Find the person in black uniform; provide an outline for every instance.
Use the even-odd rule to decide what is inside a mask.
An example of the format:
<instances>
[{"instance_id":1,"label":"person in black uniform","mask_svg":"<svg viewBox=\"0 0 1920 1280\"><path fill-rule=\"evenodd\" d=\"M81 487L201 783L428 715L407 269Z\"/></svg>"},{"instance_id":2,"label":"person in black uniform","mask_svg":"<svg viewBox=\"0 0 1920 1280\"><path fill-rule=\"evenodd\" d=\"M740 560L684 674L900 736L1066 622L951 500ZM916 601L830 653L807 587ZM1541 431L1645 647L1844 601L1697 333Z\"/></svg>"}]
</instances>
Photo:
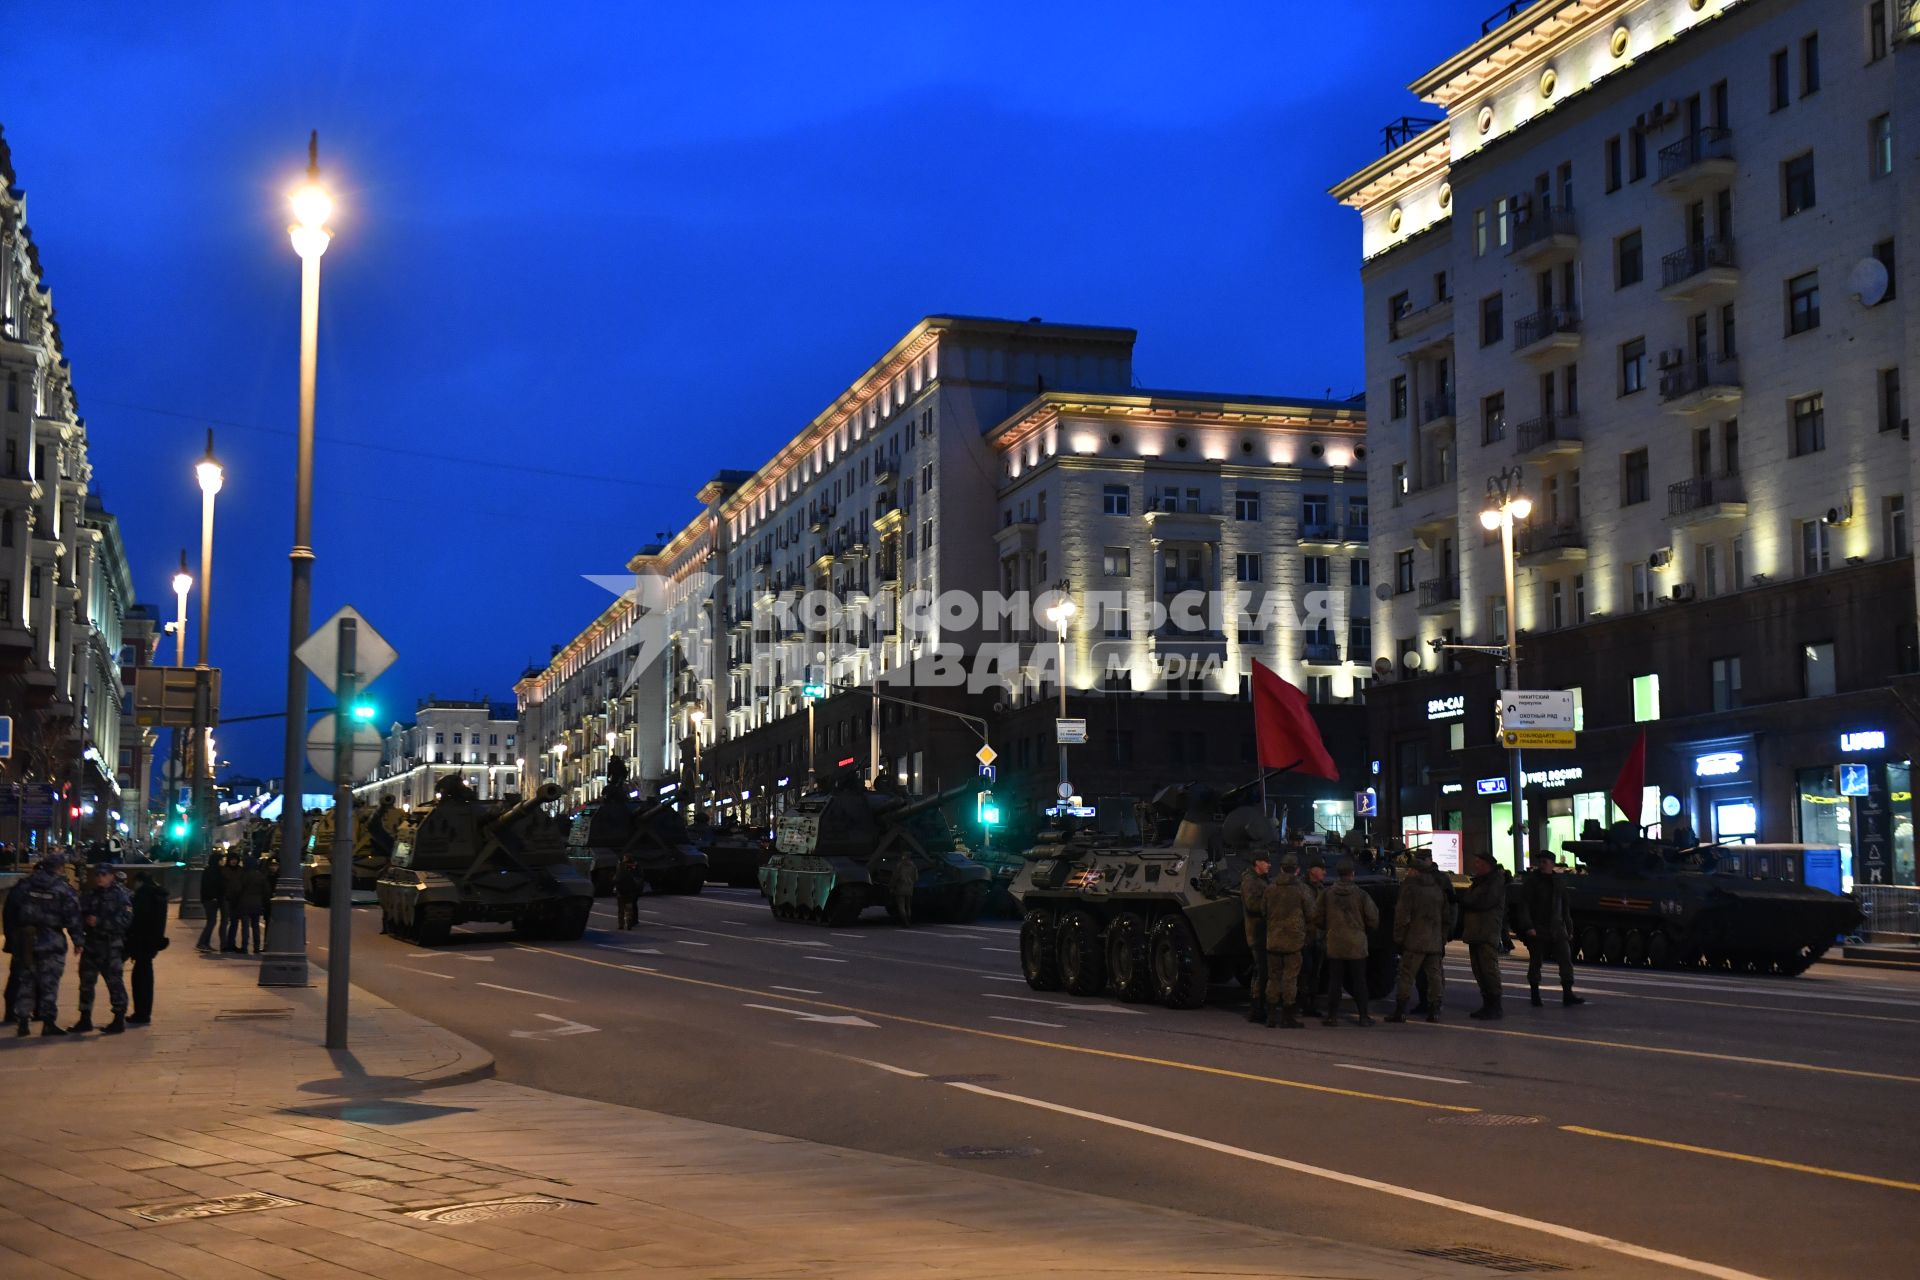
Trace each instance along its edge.
<instances>
[{"instance_id":1,"label":"person in black uniform","mask_svg":"<svg viewBox=\"0 0 1920 1280\"><path fill-rule=\"evenodd\" d=\"M133 874L132 919L126 937L126 951L132 962L130 981L132 1012L127 1020L130 1025L146 1025L151 1021L154 990L153 962L158 953L170 944L166 926L169 895L150 871L140 870Z\"/></svg>"},{"instance_id":2,"label":"person in black uniform","mask_svg":"<svg viewBox=\"0 0 1920 1280\"><path fill-rule=\"evenodd\" d=\"M1543 961L1550 959L1556 964L1563 995L1563 1006L1572 1007L1585 1002L1573 992L1574 978L1571 957L1572 918L1569 898L1557 873L1553 854L1540 850L1532 856L1532 869L1520 879L1517 888L1517 925L1529 949L1528 980L1532 1006L1542 1006L1540 989Z\"/></svg>"}]
</instances>

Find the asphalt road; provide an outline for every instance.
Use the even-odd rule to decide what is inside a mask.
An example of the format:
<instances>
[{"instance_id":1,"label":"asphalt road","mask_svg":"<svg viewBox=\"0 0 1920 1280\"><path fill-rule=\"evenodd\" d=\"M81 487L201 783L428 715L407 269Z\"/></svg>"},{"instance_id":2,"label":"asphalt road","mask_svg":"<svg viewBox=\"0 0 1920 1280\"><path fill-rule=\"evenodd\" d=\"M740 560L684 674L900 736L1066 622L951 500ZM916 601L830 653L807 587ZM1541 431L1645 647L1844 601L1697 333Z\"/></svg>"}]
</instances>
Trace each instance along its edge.
<instances>
[{"instance_id":1,"label":"asphalt road","mask_svg":"<svg viewBox=\"0 0 1920 1280\"><path fill-rule=\"evenodd\" d=\"M1587 1006L1528 1008L1521 952L1508 959L1508 1018L1478 1025L1463 953L1449 956L1449 1004L1442 1024L1278 1031L1246 1024L1238 991L1215 992L1225 1003L1187 1012L1030 991L1021 979L1012 923L896 927L875 911L845 931L775 921L755 892L710 888L698 897L647 896L638 930L615 933L611 900L599 904L586 940L524 944L489 926L457 931L451 946L430 951L378 935L377 911L357 910L353 981L490 1049L503 1078L553 1091L928 1161L966 1160L975 1170L1393 1249L1470 1249L1609 1276L1823 1277L1896 1273L1911 1265L1910 1217L1920 1206L1920 974L1822 964L1796 980L1579 968ZM309 937L326 937L315 911Z\"/></svg>"}]
</instances>

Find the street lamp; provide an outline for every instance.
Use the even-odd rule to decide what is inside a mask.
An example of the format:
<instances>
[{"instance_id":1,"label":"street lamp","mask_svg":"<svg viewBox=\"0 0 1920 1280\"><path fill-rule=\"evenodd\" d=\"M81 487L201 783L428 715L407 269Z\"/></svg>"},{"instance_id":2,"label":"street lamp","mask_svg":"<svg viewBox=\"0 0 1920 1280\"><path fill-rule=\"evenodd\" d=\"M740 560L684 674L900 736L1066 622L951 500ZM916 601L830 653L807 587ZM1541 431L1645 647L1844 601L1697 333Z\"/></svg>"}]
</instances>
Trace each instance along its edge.
<instances>
[{"instance_id":1,"label":"street lamp","mask_svg":"<svg viewBox=\"0 0 1920 1280\"><path fill-rule=\"evenodd\" d=\"M199 626L195 675L194 765L192 810L195 816L194 848L203 866L210 851L211 754L208 745L211 728L210 675L208 664L214 512L214 499L223 486L224 472L213 451L213 431L208 429L206 451L195 470L202 497Z\"/></svg>"},{"instance_id":2,"label":"street lamp","mask_svg":"<svg viewBox=\"0 0 1920 1280\"><path fill-rule=\"evenodd\" d=\"M176 623L174 629L176 644L176 666L185 667L185 641L187 617L187 598L194 582L188 568L186 551L183 547L180 554L180 565L171 583L177 602Z\"/></svg>"},{"instance_id":3,"label":"street lamp","mask_svg":"<svg viewBox=\"0 0 1920 1280\"><path fill-rule=\"evenodd\" d=\"M290 594L280 859L260 977L261 985L306 986L308 982L304 911L300 869L303 847L303 788L307 675L296 653L309 631L312 562L311 525L315 388L321 259L332 239L327 224L333 202L318 178L317 131L310 135L306 180L289 198L294 221L288 228L291 245L301 261L302 273L299 367L299 404L293 544L290 553Z\"/></svg>"},{"instance_id":4,"label":"street lamp","mask_svg":"<svg viewBox=\"0 0 1920 1280\"><path fill-rule=\"evenodd\" d=\"M564 775L564 759L568 748L566 743L562 741L555 744L551 750L555 758L555 783L564 789L566 785Z\"/></svg>"},{"instance_id":5,"label":"street lamp","mask_svg":"<svg viewBox=\"0 0 1920 1280\"><path fill-rule=\"evenodd\" d=\"M693 776L692 780L693 800L693 819L697 822L699 818L701 791L701 727L705 718L704 708L695 707L689 713L693 742Z\"/></svg>"},{"instance_id":6,"label":"street lamp","mask_svg":"<svg viewBox=\"0 0 1920 1280\"><path fill-rule=\"evenodd\" d=\"M1056 630L1058 664L1057 675L1059 690L1059 719L1063 721L1066 717L1067 662L1066 651L1067 626L1078 609L1072 598L1065 593L1066 585L1063 581L1060 585L1058 599L1043 612ZM1067 748L1063 741L1058 745L1059 767L1058 802L1064 806L1071 794L1067 762ZM1060 729L1057 723L1055 737L1059 737Z\"/></svg>"},{"instance_id":7,"label":"street lamp","mask_svg":"<svg viewBox=\"0 0 1920 1280\"><path fill-rule=\"evenodd\" d=\"M1522 488L1524 473L1519 466L1504 469L1488 480L1486 504L1479 515L1484 529L1500 531L1504 588L1505 636L1503 688L1510 691L1517 688L1517 625L1515 595L1515 522L1529 519L1533 504ZM1509 748L1509 798L1514 869L1516 875L1525 871L1525 838L1522 755L1518 746Z\"/></svg>"}]
</instances>

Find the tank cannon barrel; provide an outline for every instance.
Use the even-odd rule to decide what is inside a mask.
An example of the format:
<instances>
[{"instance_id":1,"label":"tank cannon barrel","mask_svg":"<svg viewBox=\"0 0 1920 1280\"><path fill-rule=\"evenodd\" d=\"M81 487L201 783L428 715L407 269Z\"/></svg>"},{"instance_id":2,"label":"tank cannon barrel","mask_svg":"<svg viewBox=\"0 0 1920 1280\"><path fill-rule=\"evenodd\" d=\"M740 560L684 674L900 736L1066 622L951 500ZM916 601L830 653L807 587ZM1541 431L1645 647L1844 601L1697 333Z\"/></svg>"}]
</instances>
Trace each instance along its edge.
<instances>
[{"instance_id":1,"label":"tank cannon barrel","mask_svg":"<svg viewBox=\"0 0 1920 1280\"><path fill-rule=\"evenodd\" d=\"M510 826L545 804L552 803L560 799L564 793L558 784L550 782L541 785L533 794L514 806L488 820L490 826Z\"/></svg>"},{"instance_id":2,"label":"tank cannon barrel","mask_svg":"<svg viewBox=\"0 0 1920 1280\"><path fill-rule=\"evenodd\" d=\"M894 823L959 798L972 789L972 784L963 783L944 791L925 796L884 812L880 815L883 821Z\"/></svg>"}]
</instances>

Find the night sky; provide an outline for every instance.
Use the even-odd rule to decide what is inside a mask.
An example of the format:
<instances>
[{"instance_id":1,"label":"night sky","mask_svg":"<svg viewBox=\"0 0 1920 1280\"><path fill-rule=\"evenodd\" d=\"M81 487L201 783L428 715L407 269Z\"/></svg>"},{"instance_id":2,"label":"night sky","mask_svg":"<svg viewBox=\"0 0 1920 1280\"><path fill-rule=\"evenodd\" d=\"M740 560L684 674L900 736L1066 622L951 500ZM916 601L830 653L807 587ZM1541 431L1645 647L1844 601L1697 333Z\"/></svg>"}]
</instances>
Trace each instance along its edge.
<instances>
[{"instance_id":1,"label":"night sky","mask_svg":"<svg viewBox=\"0 0 1920 1280\"><path fill-rule=\"evenodd\" d=\"M354 602L403 655L374 688L385 716L407 717L420 696L510 699L512 682L609 602L582 574L618 573L635 548L692 515L694 489L721 467L756 467L924 314L947 312L1137 327L1137 377L1144 387L1346 396L1362 389L1357 220L1324 189L1379 154L1379 126L1418 107L1404 84L1476 37L1488 0L1473 4L1336 3L602 4L335 0L329 3L26 4L12 10L1 114L91 436L94 489L122 521L139 597L171 615L169 580L181 547L198 544L194 460L211 424L229 476L218 507L212 660L225 668L228 716L283 706L299 270L283 229L310 127L339 205L323 273L314 621ZM281 728L272 721L220 733L233 773L278 775Z\"/></svg>"}]
</instances>

